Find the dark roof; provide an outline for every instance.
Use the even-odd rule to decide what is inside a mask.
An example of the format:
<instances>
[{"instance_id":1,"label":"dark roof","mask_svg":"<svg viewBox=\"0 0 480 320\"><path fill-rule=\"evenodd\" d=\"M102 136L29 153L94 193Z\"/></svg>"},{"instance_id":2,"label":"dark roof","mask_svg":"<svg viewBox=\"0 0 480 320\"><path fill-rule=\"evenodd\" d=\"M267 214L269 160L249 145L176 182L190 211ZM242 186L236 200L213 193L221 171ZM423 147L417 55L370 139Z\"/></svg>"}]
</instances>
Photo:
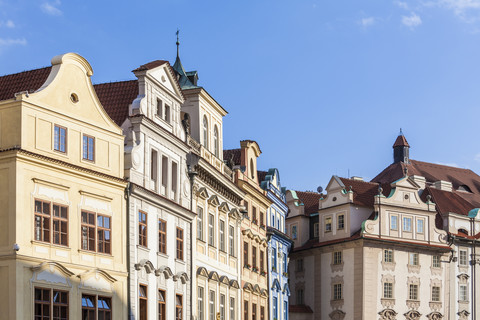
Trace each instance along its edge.
<instances>
[{"instance_id":1,"label":"dark roof","mask_svg":"<svg viewBox=\"0 0 480 320\"><path fill-rule=\"evenodd\" d=\"M441 214L454 213L464 215L468 215L469 211L475 208L471 203L463 198L458 192L454 191L453 192L442 190L427 186L425 190L422 195L422 198L425 202L427 194L432 197L431 201L435 203L437 212Z\"/></svg>"},{"instance_id":2,"label":"dark roof","mask_svg":"<svg viewBox=\"0 0 480 320\"><path fill-rule=\"evenodd\" d=\"M343 178L340 177L340 179L343 183L349 192L351 186L354 194L353 199L353 203L360 206L373 207L374 203L374 198L378 193L379 184L378 183L362 181L358 180ZM391 189L389 185L382 185L384 195L388 195Z\"/></svg>"},{"instance_id":3,"label":"dark roof","mask_svg":"<svg viewBox=\"0 0 480 320\"><path fill-rule=\"evenodd\" d=\"M168 61L162 60L157 60L150 62L143 65L132 71L133 72L149 70L153 69L162 65L166 63L168 63Z\"/></svg>"},{"instance_id":4,"label":"dark roof","mask_svg":"<svg viewBox=\"0 0 480 320\"><path fill-rule=\"evenodd\" d=\"M304 210L305 216L309 216L314 213L318 213L319 209L319 200L321 196L320 194L315 192L309 191L296 191L296 193L299 199L303 202L304 206Z\"/></svg>"},{"instance_id":5,"label":"dark roof","mask_svg":"<svg viewBox=\"0 0 480 320\"><path fill-rule=\"evenodd\" d=\"M404 135L402 134L400 134L397 138L393 146L393 148L403 146L410 147Z\"/></svg>"},{"instance_id":6,"label":"dark roof","mask_svg":"<svg viewBox=\"0 0 480 320\"><path fill-rule=\"evenodd\" d=\"M288 308L289 312L296 313L313 313L313 311L309 306L305 305L292 305L290 304Z\"/></svg>"},{"instance_id":7,"label":"dark roof","mask_svg":"<svg viewBox=\"0 0 480 320\"><path fill-rule=\"evenodd\" d=\"M42 68L33 70L25 71L19 73L7 75L0 77L0 100L6 100L14 98L14 94L23 91L27 91L31 93L37 90L44 84L50 73L51 67Z\"/></svg>"},{"instance_id":8,"label":"dark roof","mask_svg":"<svg viewBox=\"0 0 480 320\"><path fill-rule=\"evenodd\" d=\"M257 173L259 184L261 184L261 182L265 180L266 176L269 173L266 171L257 170Z\"/></svg>"},{"instance_id":9,"label":"dark roof","mask_svg":"<svg viewBox=\"0 0 480 320\"><path fill-rule=\"evenodd\" d=\"M178 82L182 90L197 88L202 88L198 86L197 86L192 83L188 77L188 74L192 75L194 73L193 71L187 72L185 72L185 71L182 64L177 49L177 55L176 60L172 68L179 76Z\"/></svg>"},{"instance_id":10,"label":"dark roof","mask_svg":"<svg viewBox=\"0 0 480 320\"><path fill-rule=\"evenodd\" d=\"M223 150L223 159L227 161L233 160L233 164L236 165L240 165L241 163L241 149L230 149L226 150Z\"/></svg>"},{"instance_id":11,"label":"dark roof","mask_svg":"<svg viewBox=\"0 0 480 320\"><path fill-rule=\"evenodd\" d=\"M455 192L476 207L480 207L480 177L476 173L469 169L466 169L419 161L411 159L409 165L402 162L393 163L386 168L373 179L370 181L384 184L388 184L393 182L404 176L404 169L407 168L408 176L415 175L426 177L427 185L441 180L451 182L454 190L458 190L460 186L466 186L473 192L459 191Z\"/></svg>"},{"instance_id":12,"label":"dark roof","mask_svg":"<svg viewBox=\"0 0 480 320\"><path fill-rule=\"evenodd\" d=\"M95 90L99 99L105 110L112 119L117 125L121 126L129 114L129 106L138 95L139 89L137 80L131 80L129 81L115 82L99 84L94 85Z\"/></svg>"}]
</instances>

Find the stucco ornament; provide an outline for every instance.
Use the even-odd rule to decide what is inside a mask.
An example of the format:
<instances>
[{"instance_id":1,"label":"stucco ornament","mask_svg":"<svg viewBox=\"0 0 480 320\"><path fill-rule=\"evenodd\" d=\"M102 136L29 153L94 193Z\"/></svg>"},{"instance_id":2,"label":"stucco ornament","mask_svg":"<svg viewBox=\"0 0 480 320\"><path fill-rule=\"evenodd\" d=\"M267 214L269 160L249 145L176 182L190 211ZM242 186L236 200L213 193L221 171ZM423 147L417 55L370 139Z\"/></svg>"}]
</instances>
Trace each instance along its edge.
<instances>
[{"instance_id":1,"label":"stucco ornament","mask_svg":"<svg viewBox=\"0 0 480 320\"><path fill-rule=\"evenodd\" d=\"M340 310L333 310L329 315L330 319L335 320L343 320L345 316L345 312L344 312Z\"/></svg>"},{"instance_id":2,"label":"stucco ornament","mask_svg":"<svg viewBox=\"0 0 480 320\"><path fill-rule=\"evenodd\" d=\"M443 319L443 315L441 313L437 312L433 312L429 314L428 313L427 318L430 320L439 320Z\"/></svg>"},{"instance_id":3,"label":"stucco ornament","mask_svg":"<svg viewBox=\"0 0 480 320\"><path fill-rule=\"evenodd\" d=\"M418 311L414 310L411 310L404 314L404 315L407 320L416 320L420 319L421 315Z\"/></svg>"},{"instance_id":4,"label":"stucco ornament","mask_svg":"<svg viewBox=\"0 0 480 320\"><path fill-rule=\"evenodd\" d=\"M459 317L459 320L468 320L468 317L470 313L468 311L464 310L461 311L457 313Z\"/></svg>"},{"instance_id":5,"label":"stucco ornament","mask_svg":"<svg viewBox=\"0 0 480 320\"><path fill-rule=\"evenodd\" d=\"M379 320L396 320L396 318L397 312L391 309L385 309L378 313L380 316Z\"/></svg>"}]
</instances>

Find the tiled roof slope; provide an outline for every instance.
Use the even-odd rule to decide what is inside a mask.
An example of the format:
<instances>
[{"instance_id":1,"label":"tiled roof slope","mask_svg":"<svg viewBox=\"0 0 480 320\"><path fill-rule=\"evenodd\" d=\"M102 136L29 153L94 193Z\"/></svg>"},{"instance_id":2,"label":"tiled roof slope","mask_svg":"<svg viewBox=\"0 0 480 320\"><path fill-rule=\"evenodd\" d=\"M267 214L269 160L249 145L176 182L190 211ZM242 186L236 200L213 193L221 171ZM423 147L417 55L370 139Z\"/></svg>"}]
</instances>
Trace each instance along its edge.
<instances>
[{"instance_id":1,"label":"tiled roof slope","mask_svg":"<svg viewBox=\"0 0 480 320\"><path fill-rule=\"evenodd\" d=\"M308 191L296 191L296 193L298 197L304 204L304 210L305 216L310 216L310 214L317 213L319 209L319 200L321 196L319 193Z\"/></svg>"},{"instance_id":2,"label":"tiled roof slope","mask_svg":"<svg viewBox=\"0 0 480 320\"><path fill-rule=\"evenodd\" d=\"M406 139L403 134L400 134L397 138L393 146L393 148L397 147L402 146L410 147Z\"/></svg>"},{"instance_id":3,"label":"tiled roof slope","mask_svg":"<svg viewBox=\"0 0 480 320\"><path fill-rule=\"evenodd\" d=\"M340 179L346 187L347 191L349 191L351 186L354 194L353 199L353 203L356 205L368 207L373 207L374 203L374 197L378 194L378 190L379 184L372 182L367 182L358 180L343 178L340 177ZM386 186L382 186L384 195L388 195L391 189L388 185Z\"/></svg>"},{"instance_id":4,"label":"tiled roof slope","mask_svg":"<svg viewBox=\"0 0 480 320\"><path fill-rule=\"evenodd\" d=\"M40 88L45 82L48 77L50 73L51 67L42 68L33 70L25 71L19 73L7 75L0 77L0 100L6 100L14 98L14 94L23 91L34 92Z\"/></svg>"},{"instance_id":5,"label":"tiled roof slope","mask_svg":"<svg viewBox=\"0 0 480 320\"><path fill-rule=\"evenodd\" d=\"M258 181L260 185L261 183L261 182L265 180L266 176L269 173L266 171L257 170Z\"/></svg>"},{"instance_id":6,"label":"tiled roof slope","mask_svg":"<svg viewBox=\"0 0 480 320\"><path fill-rule=\"evenodd\" d=\"M409 176L414 175L422 176L426 178L427 183L433 183L440 180L452 182L454 190L458 190L459 186L465 185L473 192L455 191L454 192L476 207L480 207L480 176L479 176L471 170L424 162L411 159L409 165L402 162L394 163L386 168L371 181L384 184L390 183L399 179L404 176L404 169L407 168Z\"/></svg>"},{"instance_id":7,"label":"tiled roof slope","mask_svg":"<svg viewBox=\"0 0 480 320\"><path fill-rule=\"evenodd\" d=\"M134 70L133 71L133 72L140 71L150 70L160 66L168 62L164 60L156 60L151 62L150 62L143 65Z\"/></svg>"},{"instance_id":8,"label":"tiled roof slope","mask_svg":"<svg viewBox=\"0 0 480 320\"><path fill-rule=\"evenodd\" d=\"M223 159L227 161L233 160L234 165L240 165L241 163L241 149L229 149L223 151Z\"/></svg>"},{"instance_id":9,"label":"tiled roof slope","mask_svg":"<svg viewBox=\"0 0 480 320\"><path fill-rule=\"evenodd\" d=\"M117 125L121 126L129 114L129 106L138 95L139 89L137 80L131 80L129 81L115 82L99 84L94 85L95 90L99 99L105 110L112 119Z\"/></svg>"},{"instance_id":10,"label":"tiled roof slope","mask_svg":"<svg viewBox=\"0 0 480 320\"><path fill-rule=\"evenodd\" d=\"M459 192L453 192L442 190L437 189L432 187L426 187L426 188L422 195L422 200L426 200L426 195L431 195L432 199L430 200L435 203L437 212L441 214L451 213L455 213L463 215L468 215L469 211L476 207L459 195Z\"/></svg>"}]
</instances>

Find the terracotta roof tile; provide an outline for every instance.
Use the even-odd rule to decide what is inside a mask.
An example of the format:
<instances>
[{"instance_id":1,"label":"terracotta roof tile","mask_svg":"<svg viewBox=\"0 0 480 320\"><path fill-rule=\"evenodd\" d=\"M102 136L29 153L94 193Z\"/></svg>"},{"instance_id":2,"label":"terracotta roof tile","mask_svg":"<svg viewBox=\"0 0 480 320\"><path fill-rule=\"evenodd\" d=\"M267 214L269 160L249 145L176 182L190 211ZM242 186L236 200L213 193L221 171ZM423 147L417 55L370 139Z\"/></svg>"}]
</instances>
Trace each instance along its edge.
<instances>
[{"instance_id":1,"label":"terracotta roof tile","mask_svg":"<svg viewBox=\"0 0 480 320\"><path fill-rule=\"evenodd\" d=\"M298 197L304 204L304 211L306 216L310 216L310 214L317 213L318 213L319 207L319 200L321 196L319 193L308 191L296 191L296 193Z\"/></svg>"},{"instance_id":2,"label":"terracotta roof tile","mask_svg":"<svg viewBox=\"0 0 480 320\"><path fill-rule=\"evenodd\" d=\"M153 69L162 65L166 63L168 63L168 61L162 60L157 60L150 62L143 65L132 71L133 72L148 70Z\"/></svg>"},{"instance_id":3,"label":"terracotta roof tile","mask_svg":"<svg viewBox=\"0 0 480 320\"><path fill-rule=\"evenodd\" d=\"M233 160L233 164L236 165L240 165L241 163L241 149L230 149L226 150L223 150L223 159L227 161Z\"/></svg>"},{"instance_id":4,"label":"terracotta roof tile","mask_svg":"<svg viewBox=\"0 0 480 320\"><path fill-rule=\"evenodd\" d=\"M422 195L422 200L426 200L426 195L431 195L432 199L431 201L435 203L437 212L441 214L452 213L463 215L468 215L469 211L476 207L466 200L456 191L451 192L449 191L441 190L431 187L426 187L426 188Z\"/></svg>"},{"instance_id":5,"label":"terracotta roof tile","mask_svg":"<svg viewBox=\"0 0 480 320\"><path fill-rule=\"evenodd\" d=\"M404 135L402 134L398 136L393 146L393 148L400 146L403 146L410 147Z\"/></svg>"},{"instance_id":6,"label":"terracotta roof tile","mask_svg":"<svg viewBox=\"0 0 480 320\"><path fill-rule=\"evenodd\" d=\"M50 73L51 67L42 68L33 70L25 71L19 73L7 75L0 77L0 100L6 100L14 98L14 94L23 91L27 91L31 93L39 89L45 82L48 77Z\"/></svg>"},{"instance_id":7,"label":"terracotta roof tile","mask_svg":"<svg viewBox=\"0 0 480 320\"><path fill-rule=\"evenodd\" d=\"M289 308L289 312L294 313L313 313L313 311L309 306L305 305L291 305L290 303Z\"/></svg>"},{"instance_id":8,"label":"terracotta roof tile","mask_svg":"<svg viewBox=\"0 0 480 320\"><path fill-rule=\"evenodd\" d=\"M115 82L99 84L94 85L95 90L100 101L106 111L112 119L117 125L121 126L129 114L129 106L138 95L139 89L137 80L131 80L129 81Z\"/></svg>"},{"instance_id":9,"label":"terracotta roof tile","mask_svg":"<svg viewBox=\"0 0 480 320\"><path fill-rule=\"evenodd\" d=\"M374 197L378 194L378 190L379 184L377 183L363 181L351 179L343 178L340 177L340 179L346 187L348 192L351 186L354 194L353 203L360 206L373 207L374 203ZM388 195L391 189L387 184L386 186L382 185L384 195Z\"/></svg>"}]
</instances>

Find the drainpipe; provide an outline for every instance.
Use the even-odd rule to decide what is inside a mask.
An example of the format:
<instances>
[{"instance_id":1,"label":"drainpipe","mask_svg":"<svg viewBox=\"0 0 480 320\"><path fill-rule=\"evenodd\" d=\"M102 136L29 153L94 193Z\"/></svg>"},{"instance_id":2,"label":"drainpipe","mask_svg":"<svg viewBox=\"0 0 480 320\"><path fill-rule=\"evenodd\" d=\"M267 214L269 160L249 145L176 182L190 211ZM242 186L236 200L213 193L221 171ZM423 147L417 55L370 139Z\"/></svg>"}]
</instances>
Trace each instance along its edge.
<instances>
[{"instance_id":1,"label":"drainpipe","mask_svg":"<svg viewBox=\"0 0 480 320\"><path fill-rule=\"evenodd\" d=\"M190 281L190 301L191 315L191 319L196 319L194 318L193 303L193 271L194 273L193 266L193 226L194 222L193 221L190 227L190 258L191 256L190 269L191 274ZM198 173L196 171L192 170L192 168L191 163L187 165L188 174L190 181L190 210L193 211L193 188L195 177Z\"/></svg>"},{"instance_id":2,"label":"drainpipe","mask_svg":"<svg viewBox=\"0 0 480 320\"><path fill-rule=\"evenodd\" d=\"M128 319L132 319L131 306L131 295L130 288L131 284L130 263L131 259L130 258L130 236L129 238L130 230L130 216L129 212L130 202L130 182L128 182L125 190L125 194L127 211L126 210L127 216L126 223L127 233L126 246L128 251L127 252L127 273L128 271L129 275L127 278L127 293Z\"/></svg>"},{"instance_id":3,"label":"drainpipe","mask_svg":"<svg viewBox=\"0 0 480 320\"><path fill-rule=\"evenodd\" d=\"M471 287L472 293L473 295L471 304L472 306L472 319L476 319L476 290L475 292L476 286L476 240L474 237L472 243L473 244L472 248L471 261L471 272L472 276ZM474 221L475 217L471 217L470 219L471 227L471 235L474 236L475 234Z\"/></svg>"}]
</instances>

